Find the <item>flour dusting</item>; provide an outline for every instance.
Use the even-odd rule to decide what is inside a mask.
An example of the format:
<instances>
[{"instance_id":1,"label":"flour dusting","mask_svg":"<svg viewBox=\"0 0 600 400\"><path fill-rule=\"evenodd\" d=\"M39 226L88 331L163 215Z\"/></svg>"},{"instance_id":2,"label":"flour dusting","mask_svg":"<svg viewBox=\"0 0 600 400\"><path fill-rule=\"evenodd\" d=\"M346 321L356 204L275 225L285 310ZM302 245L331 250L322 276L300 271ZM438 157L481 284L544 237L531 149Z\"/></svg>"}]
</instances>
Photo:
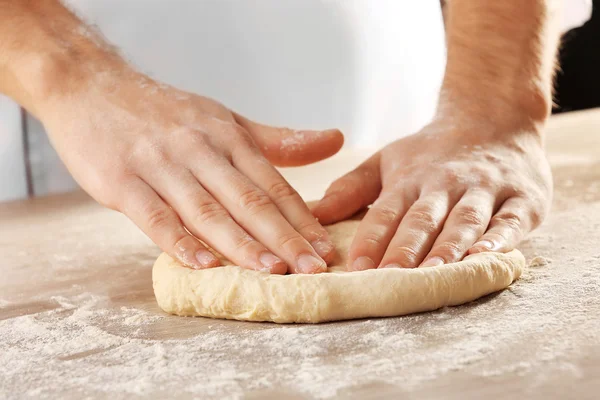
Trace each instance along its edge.
<instances>
[{"instance_id":1,"label":"flour dusting","mask_svg":"<svg viewBox=\"0 0 600 400\"><path fill-rule=\"evenodd\" d=\"M161 313L153 298L150 268L158 252L154 246L122 216L86 202L57 206L56 210L31 219L38 225L41 218L46 234L26 241L37 226L27 219L12 220L5 213L0 232L0 248L7 264L22 267L4 269L0 287L0 398L96 398L125 399L145 397L162 398L242 399L249 394L275 393L321 399L336 397L378 383L414 398L437 382L466 376L476 382L493 382L510 377L531 392L552 385L558 375L563 380L591 379L584 363L600 346L600 253L597 246L600 229L600 203L584 204L564 196L555 200L570 207L554 212L545 224L520 246L532 265L520 279L506 290L466 305L404 317L309 325L279 325L175 317ZM4 282L28 282L17 287Z\"/></svg>"},{"instance_id":2,"label":"flour dusting","mask_svg":"<svg viewBox=\"0 0 600 400\"><path fill-rule=\"evenodd\" d=\"M405 317L314 325L277 326L270 324L238 323L238 329L231 330L231 323L215 322L187 338L156 340L149 339L153 330L182 320L193 324L201 319L167 316L154 309L153 313L130 307L107 308L107 297L85 293L67 298L55 295L52 299L58 307L48 311L0 321L0 360L5 397L41 397L76 391L83 395L124 398L160 393L207 398L242 398L244 393L261 390L280 389L317 398L332 398L342 390L379 380L408 390L448 372L463 371L482 377L500 376L506 373L541 378L545 371L558 369L575 376L581 373L576 366L563 360L575 351L573 335L588 335L587 341L598 341L600 320L586 317L579 304L583 291L594 305L600 305L600 274L596 265L589 263L556 266L536 257L537 268L533 269L507 291L468 305ZM539 345L525 350L527 354L513 353L512 348L536 335ZM571 268L588 277L585 284L579 283ZM552 337L543 337L552 326ZM509 301L511 307L497 307ZM576 324L579 328L576 333L570 328Z\"/></svg>"},{"instance_id":3,"label":"flour dusting","mask_svg":"<svg viewBox=\"0 0 600 400\"><path fill-rule=\"evenodd\" d=\"M285 153L286 152L293 152L301 150L305 148L316 141L321 140L324 134L324 131L311 131L289 130L288 134L281 139L280 146L280 150Z\"/></svg>"}]
</instances>

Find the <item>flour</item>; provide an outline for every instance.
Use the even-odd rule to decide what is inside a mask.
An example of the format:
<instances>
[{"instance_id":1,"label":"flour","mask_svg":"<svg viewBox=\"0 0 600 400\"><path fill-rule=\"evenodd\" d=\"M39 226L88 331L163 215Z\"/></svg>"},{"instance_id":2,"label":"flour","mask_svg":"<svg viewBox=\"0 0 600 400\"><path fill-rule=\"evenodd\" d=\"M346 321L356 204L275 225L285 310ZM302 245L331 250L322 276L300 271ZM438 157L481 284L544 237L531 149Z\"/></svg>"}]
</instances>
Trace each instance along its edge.
<instances>
[{"instance_id":1,"label":"flour","mask_svg":"<svg viewBox=\"0 0 600 400\"><path fill-rule=\"evenodd\" d=\"M535 256L529 263L529 267L531 268L544 267L549 265L549 264L553 261L549 259L541 256Z\"/></svg>"},{"instance_id":2,"label":"flour","mask_svg":"<svg viewBox=\"0 0 600 400\"><path fill-rule=\"evenodd\" d=\"M597 307L600 302L600 273L593 263L560 266L535 258L536 267L519 282L493 299L408 317L338 323L319 326L276 326L268 324L236 324L239 328L232 331L230 323L217 321L191 337L182 339L150 340L146 338L153 327L182 319L130 307L106 308L107 298L86 293L68 298L56 296L51 299L58 305L54 310L0 321L0 358L4 395L10 397L41 397L74 391L93 396L124 398L160 392L207 398L241 398L246 391L271 389L283 382L283 389L319 398L332 398L342 389L379 380L408 389L452 371L466 371L480 377L500 376L508 373L542 379L540 371L556 369L575 376L581 373L576 366L563 362L564 356L573 352L572 325L580 326L579 333L588 332L589 340L598 342L600 323L597 318L587 318L579 305L582 294ZM533 335L542 336L551 327L554 336L542 341L544 347L534 348L525 356L511 352L511 347ZM575 267L588 278L583 284L568 270ZM499 308L496 304L511 301L511 308ZM199 319L183 319L195 324Z\"/></svg>"},{"instance_id":3,"label":"flour","mask_svg":"<svg viewBox=\"0 0 600 400\"><path fill-rule=\"evenodd\" d=\"M307 131L293 130L289 129L286 136L281 139L280 144L280 151L285 153L290 152L295 152L303 149L307 147L311 144L317 141L322 139L324 131Z\"/></svg>"},{"instance_id":4,"label":"flour","mask_svg":"<svg viewBox=\"0 0 600 400\"><path fill-rule=\"evenodd\" d=\"M71 204L32 219L47 231L34 242L25 240L37 226L26 218L12 221L4 217L0 231L0 249L7 265L19 265L23 267L2 269L0 292L0 398L94 398L127 399L146 396L161 398L241 399L246 394L277 393L325 399L343 395L378 382L414 397L433 384L465 374L475 382L492 382L514 376L531 391L552 383L556 377L578 379L587 374L583 360L600 347L600 254L598 246L600 227L600 203L584 205L570 192L555 200L570 205L562 211L554 211L546 223L520 246L533 265L510 289L467 305L399 318L365 320L317 325L275 325L174 317L163 314L154 302L149 270L159 251L122 216L89 203ZM15 288L4 283L25 280L32 283Z\"/></svg>"}]
</instances>

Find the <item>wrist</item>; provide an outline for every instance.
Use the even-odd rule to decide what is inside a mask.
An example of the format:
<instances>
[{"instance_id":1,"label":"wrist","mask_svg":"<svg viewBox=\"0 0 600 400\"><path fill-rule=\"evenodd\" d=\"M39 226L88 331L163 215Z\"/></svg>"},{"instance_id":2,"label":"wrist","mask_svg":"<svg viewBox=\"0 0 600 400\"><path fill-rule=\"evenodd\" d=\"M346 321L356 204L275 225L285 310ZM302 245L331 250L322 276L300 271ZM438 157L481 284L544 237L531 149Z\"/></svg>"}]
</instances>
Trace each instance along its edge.
<instances>
[{"instance_id":1,"label":"wrist","mask_svg":"<svg viewBox=\"0 0 600 400\"><path fill-rule=\"evenodd\" d=\"M39 53L31 54L26 61L22 63L23 67L13 73L20 86L20 93L14 98L40 119L57 105L74 100L81 99L82 95L100 83L99 79L114 77L113 82L129 68L125 62L112 54L95 49L82 49L70 51L48 51L43 54Z\"/></svg>"},{"instance_id":2,"label":"wrist","mask_svg":"<svg viewBox=\"0 0 600 400\"><path fill-rule=\"evenodd\" d=\"M441 90L437 108L435 118L442 120L450 118L459 124L474 125L494 134L509 134L524 131L541 135L542 129L551 112L551 95L540 88L533 87L527 88L514 88L496 85L495 83L483 83L469 86L464 81L456 85L448 84L450 80L446 77L445 82Z\"/></svg>"},{"instance_id":3,"label":"wrist","mask_svg":"<svg viewBox=\"0 0 600 400\"><path fill-rule=\"evenodd\" d=\"M88 27L58 1L46 1L42 2L24 1L22 2L8 2L6 15L0 15L0 52L3 56L0 60L0 92L12 98L38 117L54 102L62 101L92 85L91 79L100 73L116 74L127 65L102 39L99 35ZM27 30L27 36L22 38L24 26Z\"/></svg>"},{"instance_id":4,"label":"wrist","mask_svg":"<svg viewBox=\"0 0 600 400\"><path fill-rule=\"evenodd\" d=\"M490 129L505 132L520 130L539 131L550 114L552 101L551 92L556 50L558 46L559 32L557 25L558 14L552 2L545 0L522 2L512 2L456 0L448 3L447 46L447 64L439 107L441 113L463 114L464 119L474 119L480 123L488 123Z\"/></svg>"}]
</instances>

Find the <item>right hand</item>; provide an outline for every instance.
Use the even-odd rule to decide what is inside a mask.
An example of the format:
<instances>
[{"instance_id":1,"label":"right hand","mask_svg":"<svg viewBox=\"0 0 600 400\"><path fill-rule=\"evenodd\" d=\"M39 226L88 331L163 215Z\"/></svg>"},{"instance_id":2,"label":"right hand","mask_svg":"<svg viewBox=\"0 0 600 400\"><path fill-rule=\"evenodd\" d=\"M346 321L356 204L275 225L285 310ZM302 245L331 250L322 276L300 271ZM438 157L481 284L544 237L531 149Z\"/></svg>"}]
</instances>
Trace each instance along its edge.
<instances>
[{"instance_id":1,"label":"right hand","mask_svg":"<svg viewBox=\"0 0 600 400\"><path fill-rule=\"evenodd\" d=\"M270 127L254 123L234 113L216 101L159 84L134 71L127 69L118 73L116 78L96 73L78 85L71 83L68 92L53 96L38 113L57 151L78 183L101 204L124 213L164 251L184 265L198 269L219 266L220 262L198 239L242 267L274 273L322 273L333 256L334 248L325 230L311 214L301 198L272 165L287 166L308 164L334 155L342 147L343 137L339 130L301 131Z\"/></svg>"}]
</instances>

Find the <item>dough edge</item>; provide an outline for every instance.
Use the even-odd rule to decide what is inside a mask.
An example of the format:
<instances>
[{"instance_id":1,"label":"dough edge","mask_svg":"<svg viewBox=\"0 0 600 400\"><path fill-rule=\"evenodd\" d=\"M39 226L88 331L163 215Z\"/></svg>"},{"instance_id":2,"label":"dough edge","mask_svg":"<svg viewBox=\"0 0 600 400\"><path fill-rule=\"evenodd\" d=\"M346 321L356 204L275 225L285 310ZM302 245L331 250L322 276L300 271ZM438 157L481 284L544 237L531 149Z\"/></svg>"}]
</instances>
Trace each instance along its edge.
<instances>
[{"instance_id":1,"label":"dough edge","mask_svg":"<svg viewBox=\"0 0 600 400\"><path fill-rule=\"evenodd\" d=\"M355 272L334 272L312 275L297 274L289 275L276 275L244 269L236 266L227 266L204 270L194 270L184 267L163 252L155 262L152 273L155 296L161 309L168 313L183 316L198 316L249 321L269 321L279 323L316 323L330 321L377 317L388 317L435 310L447 306L461 305L505 288L519 278L525 267L525 258L517 249L507 253L480 253L472 255L460 262L435 267L411 269L380 269Z\"/></svg>"}]
</instances>

